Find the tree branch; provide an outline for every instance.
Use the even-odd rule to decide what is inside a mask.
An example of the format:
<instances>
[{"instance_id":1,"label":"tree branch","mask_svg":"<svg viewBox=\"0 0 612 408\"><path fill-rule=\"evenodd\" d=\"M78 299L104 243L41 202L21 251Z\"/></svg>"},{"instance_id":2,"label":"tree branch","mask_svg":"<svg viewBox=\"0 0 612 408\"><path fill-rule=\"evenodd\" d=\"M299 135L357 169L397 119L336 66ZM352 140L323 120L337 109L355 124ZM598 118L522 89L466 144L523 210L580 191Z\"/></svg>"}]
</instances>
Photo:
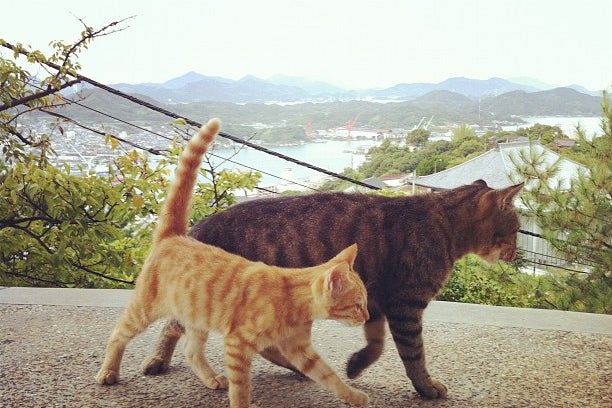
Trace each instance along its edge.
<instances>
[{"instance_id":1,"label":"tree branch","mask_svg":"<svg viewBox=\"0 0 612 408\"><path fill-rule=\"evenodd\" d=\"M31 276L26 274L13 271L6 271L7 274L10 275L29 280L32 280L45 283L48 284L52 284L53 286L62 287L67 287L67 283L60 281L55 281L49 280L34 276Z\"/></svg>"},{"instance_id":2,"label":"tree branch","mask_svg":"<svg viewBox=\"0 0 612 408\"><path fill-rule=\"evenodd\" d=\"M64 260L74 267L87 273L89 273L102 278L113 281L126 284L133 285L135 282L112 277L96 271L88 267L81 265L81 264L69 259ZM35 234L31 231L26 228L16 225L12 227L23 232L31 237L49 254L54 255L56 251L54 251L41 240L40 237Z\"/></svg>"},{"instance_id":3,"label":"tree branch","mask_svg":"<svg viewBox=\"0 0 612 408\"><path fill-rule=\"evenodd\" d=\"M74 85L82 81L78 78L67 82L56 88L49 86L44 91L26 96L22 98L17 99L11 98L12 100L5 104L0 106L0 112L1 112L16 106L26 104L33 101L50 95L56 92Z\"/></svg>"},{"instance_id":4,"label":"tree branch","mask_svg":"<svg viewBox=\"0 0 612 408\"><path fill-rule=\"evenodd\" d=\"M19 224L25 223L29 223L35 221L44 221L50 224L56 224L54 225L61 223L57 220L52 218L44 217L28 217L24 218L7 220L0 220L0 229L5 228L12 227Z\"/></svg>"},{"instance_id":5,"label":"tree branch","mask_svg":"<svg viewBox=\"0 0 612 408\"><path fill-rule=\"evenodd\" d=\"M105 279L121 283L129 284L130 285L134 285L135 281L134 280L130 281L128 281L103 274L73 261L71 260L67 260L68 263L74 267L83 271L97 276Z\"/></svg>"}]
</instances>

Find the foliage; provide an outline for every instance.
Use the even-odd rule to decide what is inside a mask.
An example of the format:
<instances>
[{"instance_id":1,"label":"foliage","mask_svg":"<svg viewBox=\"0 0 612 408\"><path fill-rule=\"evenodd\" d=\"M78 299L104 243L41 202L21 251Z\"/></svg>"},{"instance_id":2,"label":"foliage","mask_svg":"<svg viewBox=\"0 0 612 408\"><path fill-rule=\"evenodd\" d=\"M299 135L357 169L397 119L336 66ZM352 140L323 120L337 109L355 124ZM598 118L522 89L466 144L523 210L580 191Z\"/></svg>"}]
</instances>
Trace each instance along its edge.
<instances>
[{"instance_id":1,"label":"foliage","mask_svg":"<svg viewBox=\"0 0 612 408\"><path fill-rule=\"evenodd\" d=\"M325 182L320 186L318 188L319 191L343 191L350 187L356 185L350 182L339 179L333 179ZM361 181L364 179L363 175L357 171L347 166L340 174L345 176L354 180Z\"/></svg>"},{"instance_id":2,"label":"foliage","mask_svg":"<svg viewBox=\"0 0 612 408\"><path fill-rule=\"evenodd\" d=\"M423 129L415 129L406 136L406 146L401 146L393 143L389 140L384 141L380 146L370 149L370 159L357 170L366 177L402 173L410 173L416 170L417 174L421 176L444 170L449 167L459 164L483 152L485 145L484 139L476 136L474 130L466 125L461 125L454 130L451 142L445 141L429 141L429 132ZM411 148L415 146L419 146L415 151Z\"/></svg>"},{"instance_id":3,"label":"foliage","mask_svg":"<svg viewBox=\"0 0 612 408\"><path fill-rule=\"evenodd\" d=\"M57 108L67 103L57 92L75 83L79 65L74 59L95 37L113 32L114 23L96 31L86 26L79 40L72 44L52 43L55 52L49 57L21 45L11 46L14 52L11 58L0 57L0 144L2 148L0 159L0 251L0 286L125 287L133 282L148 248L156 214L169 182L170 171L176 162L180 146L175 142L166 153L155 159L134 149L116 157L105 176L82 169L75 173L66 165L55 167L50 163L54 155L51 136L55 132L62 133L64 119L49 120L48 133L38 133L21 122L24 116L34 111L56 115ZM237 189L252 189L258 181L259 175L226 172L214 173L202 171L194 199L196 220L235 202L231 191ZM40 72L51 72L47 78L35 78L24 67L26 62L40 64ZM105 139L111 152L120 144L114 136L107 135ZM0 46L9 46L5 41L0 40Z\"/></svg>"},{"instance_id":4,"label":"foliage","mask_svg":"<svg viewBox=\"0 0 612 408\"><path fill-rule=\"evenodd\" d=\"M420 128L411 131L407 134L406 139L406 144L417 147L423 147L427 143L429 138L431 134L428 130Z\"/></svg>"},{"instance_id":5,"label":"foliage","mask_svg":"<svg viewBox=\"0 0 612 408\"><path fill-rule=\"evenodd\" d=\"M612 297L612 163L612 108L609 94L604 91L602 106L603 113L602 124L602 135L589 138L581 128L577 129L578 147L566 153L585 166L587 170L577 175L568 186L550 183L551 178L559 171L559 162L542 168L538 155L532 154L522 156L523 163L518 163L517 168L528 181L528 189L521 196L526 209L524 214L534 218L542 231L542 235L570 264L585 265L588 275L576 274L563 277L555 286L559 295L557 299L558 307L576 310L611 312L609 302Z\"/></svg>"},{"instance_id":6,"label":"foliage","mask_svg":"<svg viewBox=\"0 0 612 408\"><path fill-rule=\"evenodd\" d=\"M440 300L453 301L465 303L473 303L503 306L524 307L536 307L542 304L537 297L537 291L530 291L536 285L534 280L525 276L516 269L515 265L509 264L486 265L476 256L472 255L463 258L455 263L454 270L446 285L436 299Z\"/></svg>"},{"instance_id":7,"label":"foliage","mask_svg":"<svg viewBox=\"0 0 612 408\"><path fill-rule=\"evenodd\" d=\"M519 129L514 133L518 136L522 136L526 137L530 140L535 140L539 141L542 145L546 145L551 146L555 140L569 139L569 137L563 133L561 129L557 126L553 126L536 123L532 126L528 128L523 128Z\"/></svg>"},{"instance_id":8,"label":"foliage","mask_svg":"<svg viewBox=\"0 0 612 408\"><path fill-rule=\"evenodd\" d=\"M461 146L462 143L475 139L476 137L475 131L469 126L465 124L462 124L453 129L451 140L451 148L455 149Z\"/></svg>"},{"instance_id":9,"label":"foliage","mask_svg":"<svg viewBox=\"0 0 612 408\"><path fill-rule=\"evenodd\" d=\"M379 176L390 174L404 173L413 171L418 164L418 156L411 154L409 148L396 145L387 139L379 146L370 149L368 153L370 156L369 160L364 163L359 167L358 171L366 177Z\"/></svg>"},{"instance_id":10,"label":"foliage","mask_svg":"<svg viewBox=\"0 0 612 408\"><path fill-rule=\"evenodd\" d=\"M521 259L510 264L500 263L493 265L488 265L472 254L456 262L453 272L445 286L437 297L437 300L516 307L523 307L611 314L609 285L601 279L592 279L592 275L568 273L561 273L553 270L539 274L529 274L528 269L520 267Z\"/></svg>"},{"instance_id":11,"label":"foliage","mask_svg":"<svg viewBox=\"0 0 612 408\"><path fill-rule=\"evenodd\" d=\"M417 174L422 176L434 173L446 169L448 163L444 155L434 155L425 158L420 161L416 169Z\"/></svg>"}]
</instances>

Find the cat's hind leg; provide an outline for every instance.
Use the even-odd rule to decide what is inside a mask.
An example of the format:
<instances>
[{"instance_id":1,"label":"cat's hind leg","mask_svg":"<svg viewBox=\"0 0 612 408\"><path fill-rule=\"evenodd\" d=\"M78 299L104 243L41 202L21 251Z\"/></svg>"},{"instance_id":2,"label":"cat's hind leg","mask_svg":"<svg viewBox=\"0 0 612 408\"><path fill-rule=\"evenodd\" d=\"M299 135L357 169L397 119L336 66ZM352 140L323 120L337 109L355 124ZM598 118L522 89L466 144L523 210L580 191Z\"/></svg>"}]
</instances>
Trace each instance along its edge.
<instances>
[{"instance_id":1,"label":"cat's hind leg","mask_svg":"<svg viewBox=\"0 0 612 408\"><path fill-rule=\"evenodd\" d=\"M208 332L187 327L185 329L185 353L187 361L206 387L212 389L224 389L228 388L228 382L225 376L221 374L218 375L210 366L205 355L205 345L208 338Z\"/></svg>"},{"instance_id":2,"label":"cat's hind leg","mask_svg":"<svg viewBox=\"0 0 612 408\"><path fill-rule=\"evenodd\" d=\"M429 398L446 398L447 394L447 387L441 382L431 378L426 366L424 345L422 334L422 317L424 306L416 305L411 305L407 303L397 308L398 312L395 316L387 315L390 330L394 340L397 350L404 365L406 373L410 379L417 392L423 396Z\"/></svg>"},{"instance_id":3,"label":"cat's hind leg","mask_svg":"<svg viewBox=\"0 0 612 408\"><path fill-rule=\"evenodd\" d=\"M101 368L96 376L96 382L101 385L111 385L117 382L119 378L120 366L124 351L128 343L138 334L144 331L153 320L135 301L131 301L123 312L114 328L106 347L105 358Z\"/></svg>"},{"instance_id":4,"label":"cat's hind leg","mask_svg":"<svg viewBox=\"0 0 612 408\"><path fill-rule=\"evenodd\" d=\"M269 361L275 364L283 367L293 371L296 373L303 375L300 371L289 362L280 352L276 347L271 346L259 351L260 355Z\"/></svg>"},{"instance_id":5,"label":"cat's hind leg","mask_svg":"<svg viewBox=\"0 0 612 408\"><path fill-rule=\"evenodd\" d=\"M145 375L152 375L164 373L169 367L175 347L181 336L185 333L185 329L178 320L172 319L166 323L161 333L154 353L142 362L141 369Z\"/></svg>"}]
</instances>

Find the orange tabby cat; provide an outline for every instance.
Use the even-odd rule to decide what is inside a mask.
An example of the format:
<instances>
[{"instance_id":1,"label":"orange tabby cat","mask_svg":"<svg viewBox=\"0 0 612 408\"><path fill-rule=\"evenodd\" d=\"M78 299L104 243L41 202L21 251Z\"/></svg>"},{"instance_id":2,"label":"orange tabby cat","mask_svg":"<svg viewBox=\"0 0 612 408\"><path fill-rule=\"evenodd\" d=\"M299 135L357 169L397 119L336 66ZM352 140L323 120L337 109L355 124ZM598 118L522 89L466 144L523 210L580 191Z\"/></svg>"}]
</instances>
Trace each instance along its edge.
<instances>
[{"instance_id":1,"label":"orange tabby cat","mask_svg":"<svg viewBox=\"0 0 612 408\"><path fill-rule=\"evenodd\" d=\"M187 214L201 159L219 129L219 121L213 118L190 141L181 156L154 234L153 247L139 275L133 295L115 327L107 346L105 359L96 379L97 383L110 385L117 382L122 355L128 342L157 319L167 317L179 320L186 328L186 359L205 385L212 389L229 387L230 407L250 407L250 369L252 356L267 347L276 346L289 361L303 373L334 392L338 397L352 405L364 405L369 401L366 394L344 383L311 346L311 327L314 319L335 319L350 325L359 325L368 320L367 293L363 283L352 267L357 251L356 245L352 245L324 264L304 269L292 269L269 266L260 262L254 262L186 236L188 224ZM223 333L227 378L214 372L206 360L203 349L210 329Z\"/></svg>"}]
</instances>

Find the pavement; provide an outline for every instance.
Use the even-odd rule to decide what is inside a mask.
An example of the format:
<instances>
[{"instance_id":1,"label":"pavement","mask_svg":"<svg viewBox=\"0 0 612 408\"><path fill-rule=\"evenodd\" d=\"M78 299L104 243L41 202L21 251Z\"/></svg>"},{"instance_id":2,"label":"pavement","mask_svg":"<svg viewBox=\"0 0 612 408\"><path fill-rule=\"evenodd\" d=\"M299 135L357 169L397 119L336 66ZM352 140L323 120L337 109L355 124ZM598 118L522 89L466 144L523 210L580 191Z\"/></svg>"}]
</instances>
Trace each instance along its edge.
<instances>
[{"instance_id":1,"label":"pavement","mask_svg":"<svg viewBox=\"0 0 612 408\"><path fill-rule=\"evenodd\" d=\"M570 312L488 306L434 301L426 310L423 331L430 374L449 388L448 398L441 400L425 400L418 396L406 376L390 335L382 358L356 379L346 381L370 394L370 407L390 408L409 407L463 408L484 407L612 407L612 316ZM159 321L129 344L124 357L120 382L113 386L97 386L94 377L102 361L106 342L114 325L131 294L131 290L8 288L0 287L0 407L229 407L227 391L213 391L204 387L186 364L180 342L169 372L158 376L144 376L140 370L140 363L151 352L163 323ZM313 407L322 408L347 406L317 384L257 357L252 367L253 401L259 407ZM335 322L325 321L314 324L313 339L316 348L343 379L346 359L364 344L362 329L345 327ZM223 366L221 337L212 335L207 346L207 354L212 366L221 371Z\"/></svg>"}]
</instances>

